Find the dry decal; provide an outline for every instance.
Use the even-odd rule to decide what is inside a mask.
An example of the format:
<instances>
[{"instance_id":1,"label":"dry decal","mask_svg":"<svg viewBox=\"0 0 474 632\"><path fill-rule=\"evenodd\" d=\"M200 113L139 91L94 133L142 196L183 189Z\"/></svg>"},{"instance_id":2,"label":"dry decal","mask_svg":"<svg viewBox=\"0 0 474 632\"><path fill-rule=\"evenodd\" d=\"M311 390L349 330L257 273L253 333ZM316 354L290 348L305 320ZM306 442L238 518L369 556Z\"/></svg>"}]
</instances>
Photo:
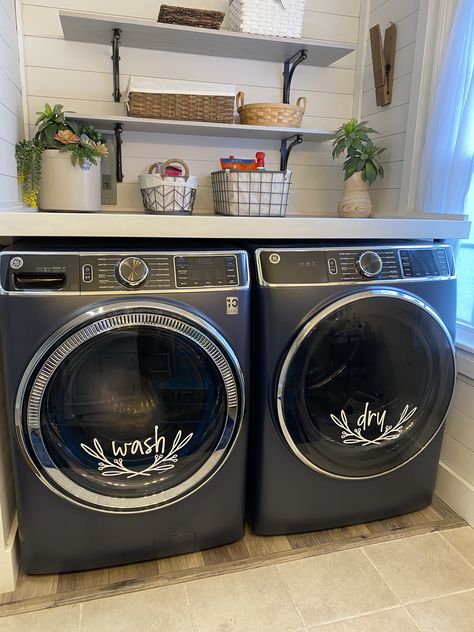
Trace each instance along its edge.
<instances>
[{"instance_id":1,"label":"dry decal","mask_svg":"<svg viewBox=\"0 0 474 632\"><path fill-rule=\"evenodd\" d=\"M386 410L374 412L370 410L368 401L365 405L364 412L357 418L357 427L351 429L346 413L342 409L339 417L332 414L330 416L333 422L342 429L341 438L344 444L359 444L363 446L372 445L378 445L384 442L398 439L404 430L406 424L413 416L417 410L417 406L410 409L409 405L405 406L398 420L394 425L386 424ZM378 437L373 438L373 431L376 427L380 433ZM372 438L368 438L365 434L370 427L370 433Z\"/></svg>"},{"instance_id":2,"label":"dry decal","mask_svg":"<svg viewBox=\"0 0 474 632\"><path fill-rule=\"evenodd\" d=\"M112 454L106 455L104 448L97 438L92 440L93 447L80 443L83 450L98 461L98 470L106 477L124 476L129 479L139 476L149 476L153 473L160 473L174 468L178 460L178 452L191 440L193 432L182 438L181 429L177 432L170 448L167 449L165 436L159 436L159 427L155 426L154 435L142 440L135 440L128 442L120 442L112 441L111 446ZM124 465L124 460L127 456L148 455L155 454L151 464L142 470L133 470Z\"/></svg>"}]
</instances>

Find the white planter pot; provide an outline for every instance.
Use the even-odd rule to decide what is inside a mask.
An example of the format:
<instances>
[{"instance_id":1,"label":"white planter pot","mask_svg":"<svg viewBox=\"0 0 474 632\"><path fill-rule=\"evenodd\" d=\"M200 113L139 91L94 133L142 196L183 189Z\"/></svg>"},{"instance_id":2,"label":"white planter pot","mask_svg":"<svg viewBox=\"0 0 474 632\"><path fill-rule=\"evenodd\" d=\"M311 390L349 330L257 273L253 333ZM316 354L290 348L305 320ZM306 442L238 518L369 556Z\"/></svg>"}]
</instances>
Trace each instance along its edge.
<instances>
[{"instance_id":1,"label":"white planter pot","mask_svg":"<svg viewBox=\"0 0 474 632\"><path fill-rule=\"evenodd\" d=\"M71 162L71 156L69 152L61 152L57 150L44 150L42 164L42 173L39 198L39 206L41 210L62 212L75 211L96 212L100 210L101 200L101 187L100 160L97 165L92 165L87 169L83 169L79 165L73 166Z\"/></svg>"}]
</instances>

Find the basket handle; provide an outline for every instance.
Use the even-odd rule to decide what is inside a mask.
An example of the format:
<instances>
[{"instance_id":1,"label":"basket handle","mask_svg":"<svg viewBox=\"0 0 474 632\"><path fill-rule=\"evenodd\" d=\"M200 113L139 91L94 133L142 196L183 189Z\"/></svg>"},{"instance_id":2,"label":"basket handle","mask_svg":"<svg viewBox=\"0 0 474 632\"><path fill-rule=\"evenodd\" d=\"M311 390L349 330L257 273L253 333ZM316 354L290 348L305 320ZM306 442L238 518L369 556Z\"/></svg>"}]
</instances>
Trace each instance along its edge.
<instances>
[{"instance_id":1,"label":"basket handle","mask_svg":"<svg viewBox=\"0 0 474 632\"><path fill-rule=\"evenodd\" d=\"M301 107L303 110L304 113L306 111L307 103L307 98L304 96L302 96L298 98L296 102L296 106Z\"/></svg>"},{"instance_id":2,"label":"basket handle","mask_svg":"<svg viewBox=\"0 0 474 632\"><path fill-rule=\"evenodd\" d=\"M244 107L245 94L243 91L239 91L236 96L237 110Z\"/></svg>"},{"instance_id":3,"label":"basket handle","mask_svg":"<svg viewBox=\"0 0 474 632\"><path fill-rule=\"evenodd\" d=\"M161 166L162 173L163 177L167 167L168 167L172 164L180 164L184 169L184 176L186 180L188 179L190 174L188 165L184 161L180 159L173 159L166 160L162 165L159 163L155 163L149 167L149 174L155 173L159 165Z\"/></svg>"}]
</instances>

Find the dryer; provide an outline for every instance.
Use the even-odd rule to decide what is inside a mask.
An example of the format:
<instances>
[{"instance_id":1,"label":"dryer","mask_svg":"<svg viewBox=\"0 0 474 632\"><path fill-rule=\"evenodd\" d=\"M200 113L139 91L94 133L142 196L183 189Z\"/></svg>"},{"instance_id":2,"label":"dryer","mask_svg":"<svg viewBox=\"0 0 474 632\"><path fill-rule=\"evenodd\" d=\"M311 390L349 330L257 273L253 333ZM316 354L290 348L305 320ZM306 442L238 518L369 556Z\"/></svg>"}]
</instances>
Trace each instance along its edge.
<instances>
[{"instance_id":1,"label":"dryer","mask_svg":"<svg viewBox=\"0 0 474 632\"><path fill-rule=\"evenodd\" d=\"M255 251L255 354L256 360L252 444L252 468L249 481L251 526L257 534L281 534L324 529L384 518L417 510L428 505L432 499L442 439L444 420L452 397L455 380L455 359L453 341L455 328L456 286L452 249L446 244L419 244L380 245L367 243L326 247L284 248L262 248Z\"/></svg>"},{"instance_id":2,"label":"dryer","mask_svg":"<svg viewBox=\"0 0 474 632\"><path fill-rule=\"evenodd\" d=\"M8 420L10 424L23 570L28 573L52 573L101 567L167 556L217 546L239 539L243 535L247 430L246 409L249 361L249 290L248 257L244 251L154 250L52 248L15 245L0 253L0 319Z\"/></svg>"}]
</instances>

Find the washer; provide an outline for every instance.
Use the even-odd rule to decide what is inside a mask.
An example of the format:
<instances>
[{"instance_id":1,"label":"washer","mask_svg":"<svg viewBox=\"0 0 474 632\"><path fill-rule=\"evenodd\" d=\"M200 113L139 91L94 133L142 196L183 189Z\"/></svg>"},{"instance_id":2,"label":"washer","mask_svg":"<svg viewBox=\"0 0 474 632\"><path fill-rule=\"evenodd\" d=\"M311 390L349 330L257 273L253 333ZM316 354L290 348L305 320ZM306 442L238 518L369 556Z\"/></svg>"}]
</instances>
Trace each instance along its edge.
<instances>
[{"instance_id":1,"label":"washer","mask_svg":"<svg viewBox=\"0 0 474 632\"><path fill-rule=\"evenodd\" d=\"M218 546L241 538L244 526L246 447L246 395L249 360L249 290L248 257L244 251L138 251L42 248L14 246L0 253L1 282L0 311L8 422L11 430L23 571L30 573L52 573L100 567L162 557Z\"/></svg>"},{"instance_id":2,"label":"washer","mask_svg":"<svg viewBox=\"0 0 474 632\"><path fill-rule=\"evenodd\" d=\"M453 341L455 328L456 282L451 247L443 244L374 245L369 243L353 246L257 249L255 253L256 285L255 355L257 360L253 419L250 518L253 529L257 534L280 534L317 530L375 520L418 510L431 502L441 447L443 424L452 397L455 379L455 359Z\"/></svg>"}]
</instances>

